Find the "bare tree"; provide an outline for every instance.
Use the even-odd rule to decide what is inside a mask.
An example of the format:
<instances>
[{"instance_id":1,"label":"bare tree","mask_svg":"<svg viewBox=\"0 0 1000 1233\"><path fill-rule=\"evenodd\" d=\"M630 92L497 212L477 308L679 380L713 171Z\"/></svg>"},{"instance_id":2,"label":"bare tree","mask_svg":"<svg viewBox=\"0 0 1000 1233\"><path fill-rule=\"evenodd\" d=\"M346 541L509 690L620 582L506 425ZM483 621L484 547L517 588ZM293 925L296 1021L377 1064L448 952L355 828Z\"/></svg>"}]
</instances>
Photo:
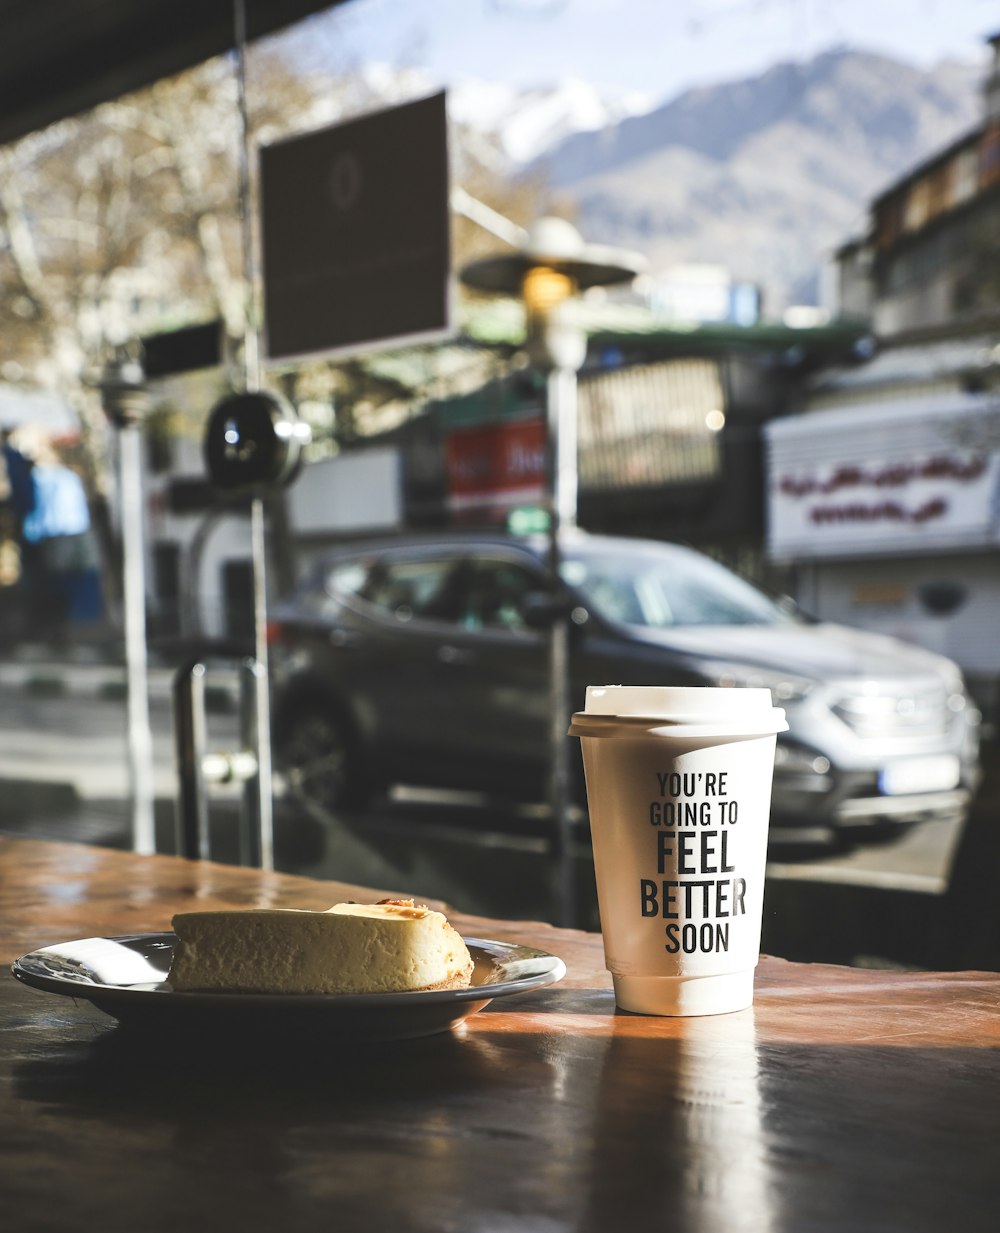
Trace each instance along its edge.
<instances>
[{"instance_id":1,"label":"bare tree","mask_svg":"<svg viewBox=\"0 0 1000 1233\"><path fill-rule=\"evenodd\" d=\"M84 474L103 541L109 597L115 598L115 546L108 514L110 486L110 433L101 406L98 377L111 347L142 335L200 321L222 320L233 362L259 297L246 288L240 193L241 131L234 64L223 57L0 149L0 377L56 391L79 412L82 439L75 460ZM396 87L378 95L359 73L302 72L277 54L255 51L248 63L250 146L397 102L411 85L401 72ZM308 363L273 376L289 397L326 404L332 411L331 437L346 440L381 429L388 407L397 416L413 413L414 385L379 364L351 363ZM452 129L452 174L469 192L516 222L526 223L538 212L542 186L509 182L496 151L479 136L456 125ZM453 248L456 267L498 243L464 218L454 219ZM441 384L433 359L425 356L410 370L425 373L428 389ZM470 360L466 385L488 378L490 366ZM187 409L188 431L198 431L207 408Z\"/></svg>"}]
</instances>

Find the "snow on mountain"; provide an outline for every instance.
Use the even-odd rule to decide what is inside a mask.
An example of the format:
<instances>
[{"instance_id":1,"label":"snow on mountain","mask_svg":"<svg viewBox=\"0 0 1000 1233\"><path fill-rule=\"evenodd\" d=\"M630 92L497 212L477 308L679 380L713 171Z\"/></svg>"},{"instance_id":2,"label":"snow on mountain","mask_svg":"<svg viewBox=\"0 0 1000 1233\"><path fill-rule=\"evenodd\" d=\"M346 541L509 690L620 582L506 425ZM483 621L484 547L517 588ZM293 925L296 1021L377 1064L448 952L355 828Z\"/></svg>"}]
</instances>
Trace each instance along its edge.
<instances>
[{"instance_id":1,"label":"snow on mountain","mask_svg":"<svg viewBox=\"0 0 1000 1233\"><path fill-rule=\"evenodd\" d=\"M544 156L552 147L577 134L599 131L653 110L662 100L653 95L636 91L609 95L583 79L568 78L554 84L525 90L504 82L467 79L448 86L448 111L453 120L496 144L514 168ZM374 61L359 66L351 79L354 102L360 106L392 106L439 90L442 84L420 68L404 68ZM335 121L344 103L341 97L331 94L327 100L327 114L317 107L318 122Z\"/></svg>"},{"instance_id":2,"label":"snow on mountain","mask_svg":"<svg viewBox=\"0 0 1000 1233\"><path fill-rule=\"evenodd\" d=\"M508 157L516 164L527 164L575 133L600 131L625 119L651 111L659 101L652 95L634 91L612 97L584 80L568 78L552 86L523 90L498 82L466 81L458 83L449 89L449 112L458 122L494 137Z\"/></svg>"}]
</instances>

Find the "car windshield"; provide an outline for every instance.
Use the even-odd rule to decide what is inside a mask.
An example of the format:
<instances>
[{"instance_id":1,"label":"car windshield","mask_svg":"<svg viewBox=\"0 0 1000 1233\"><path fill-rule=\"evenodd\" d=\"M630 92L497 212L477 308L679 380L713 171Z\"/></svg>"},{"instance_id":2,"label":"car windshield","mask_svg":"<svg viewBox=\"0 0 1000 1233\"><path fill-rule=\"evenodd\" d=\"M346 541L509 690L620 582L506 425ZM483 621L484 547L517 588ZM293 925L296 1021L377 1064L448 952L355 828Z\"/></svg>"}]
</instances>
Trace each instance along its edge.
<instances>
[{"instance_id":1,"label":"car windshield","mask_svg":"<svg viewBox=\"0 0 1000 1233\"><path fill-rule=\"evenodd\" d=\"M694 626L769 625L791 622L794 618L760 591L711 559L681 550L633 552L615 549L607 552L567 553L562 565L563 578L579 590L598 615L610 620L634 626L658 629Z\"/></svg>"}]
</instances>

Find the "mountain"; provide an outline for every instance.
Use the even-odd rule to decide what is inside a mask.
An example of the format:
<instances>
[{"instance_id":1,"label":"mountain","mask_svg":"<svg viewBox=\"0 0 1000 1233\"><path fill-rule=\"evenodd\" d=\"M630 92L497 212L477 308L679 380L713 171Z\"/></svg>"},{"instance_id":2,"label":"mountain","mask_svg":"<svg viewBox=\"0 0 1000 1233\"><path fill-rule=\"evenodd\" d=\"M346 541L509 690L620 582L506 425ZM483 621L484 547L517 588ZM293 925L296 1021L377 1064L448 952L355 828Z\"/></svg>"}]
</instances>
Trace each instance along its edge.
<instances>
[{"instance_id":1,"label":"mountain","mask_svg":"<svg viewBox=\"0 0 1000 1233\"><path fill-rule=\"evenodd\" d=\"M548 179L554 199L574 203L578 225L588 239L638 250L648 257L654 275L679 264L722 265L739 281L755 282L763 289L765 314L774 317L790 304L819 303L824 269L838 245L862 232L872 197L980 122L983 66L945 61L927 70L872 52L838 49L804 62L780 63L755 77L689 90L667 101L637 93L609 93L575 78L525 91L503 82L457 81L448 86L449 114L467 132L482 138L476 154L500 176ZM380 104L399 102L438 87L423 71L369 63L356 76L363 90Z\"/></svg>"},{"instance_id":2,"label":"mountain","mask_svg":"<svg viewBox=\"0 0 1000 1233\"><path fill-rule=\"evenodd\" d=\"M751 79L690 90L666 103L588 131L576 131L550 145L525 167L546 176L555 195L575 202L578 226L590 240L638 249L648 257L655 273L682 262L727 265L734 278L761 284L768 316L791 304L818 303L822 268L836 247L862 230L870 200L904 173L947 146L981 120L981 68L949 61L925 70L873 53L836 49L805 63L782 63Z\"/></svg>"},{"instance_id":3,"label":"mountain","mask_svg":"<svg viewBox=\"0 0 1000 1233\"><path fill-rule=\"evenodd\" d=\"M534 161L576 134L612 130L625 119L651 111L657 100L652 96L637 92L612 95L581 79L567 78L556 86L522 90L504 83L460 82L449 88L449 111L454 118L481 132L491 134L512 164L524 164Z\"/></svg>"}]
</instances>

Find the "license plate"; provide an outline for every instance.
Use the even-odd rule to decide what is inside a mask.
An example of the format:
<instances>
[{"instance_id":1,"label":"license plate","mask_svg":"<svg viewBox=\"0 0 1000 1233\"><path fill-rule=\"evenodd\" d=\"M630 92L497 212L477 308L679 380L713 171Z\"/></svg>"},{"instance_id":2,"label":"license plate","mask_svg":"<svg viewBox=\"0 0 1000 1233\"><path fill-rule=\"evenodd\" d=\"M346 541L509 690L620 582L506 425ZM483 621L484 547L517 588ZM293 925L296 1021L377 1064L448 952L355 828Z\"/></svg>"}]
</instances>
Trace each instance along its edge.
<instances>
[{"instance_id":1,"label":"license plate","mask_svg":"<svg viewBox=\"0 0 1000 1233\"><path fill-rule=\"evenodd\" d=\"M879 776L880 791L886 795L899 795L949 790L956 787L960 781L960 762L956 755L939 755L925 758L904 760L888 765L881 770Z\"/></svg>"}]
</instances>

